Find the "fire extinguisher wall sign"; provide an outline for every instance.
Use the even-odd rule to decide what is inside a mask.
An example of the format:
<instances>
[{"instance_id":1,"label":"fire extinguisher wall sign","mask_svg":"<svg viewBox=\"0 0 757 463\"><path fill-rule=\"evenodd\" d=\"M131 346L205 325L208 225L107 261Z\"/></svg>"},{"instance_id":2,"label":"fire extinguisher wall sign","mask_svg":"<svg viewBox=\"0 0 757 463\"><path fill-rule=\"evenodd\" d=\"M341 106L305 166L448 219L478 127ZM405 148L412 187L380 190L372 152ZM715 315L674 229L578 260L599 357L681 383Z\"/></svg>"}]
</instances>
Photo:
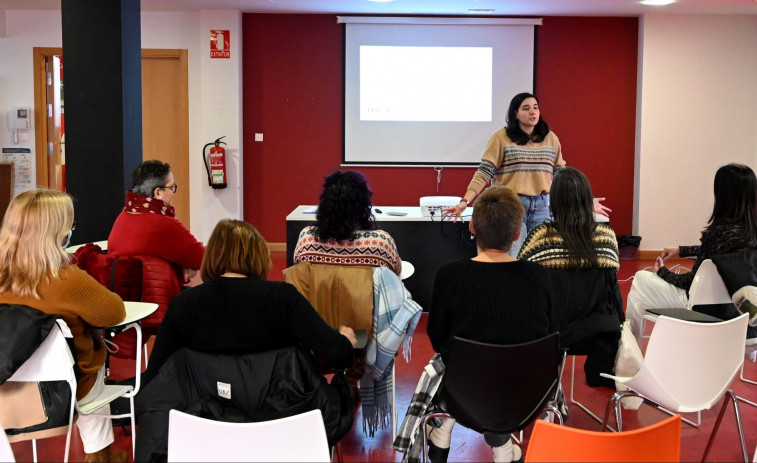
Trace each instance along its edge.
<instances>
[{"instance_id":1,"label":"fire extinguisher wall sign","mask_svg":"<svg viewBox=\"0 0 757 463\"><path fill-rule=\"evenodd\" d=\"M210 30L210 58L230 59L230 30Z\"/></svg>"},{"instance_id":2,"label":"fire extinguisher wall sign","mask_svg":"<svg viewBox=\"0 0 757 463\"><path fill-rule=\"evenodd\" d=\"M220 140L226 136L217 138L214 142L208 143L203 147L203 158L208 178L209 186L215 189L227 188L226 153L225 147L221 146L227 144ZM210 147L209 151L206 149Z\"/></svg>"}]
</instances>

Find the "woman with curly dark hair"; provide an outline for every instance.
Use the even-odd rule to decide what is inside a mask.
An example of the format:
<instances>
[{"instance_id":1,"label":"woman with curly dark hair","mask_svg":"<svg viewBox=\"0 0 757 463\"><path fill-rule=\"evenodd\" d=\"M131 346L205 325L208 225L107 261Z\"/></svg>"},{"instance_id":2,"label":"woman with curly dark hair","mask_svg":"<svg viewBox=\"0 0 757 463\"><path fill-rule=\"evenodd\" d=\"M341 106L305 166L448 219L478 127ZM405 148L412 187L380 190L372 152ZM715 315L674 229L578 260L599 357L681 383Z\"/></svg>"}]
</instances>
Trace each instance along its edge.
<instances>
[{"instance_id":1,"label":"woman with curly dark hair","mask_svg":"<svg viewBox=\"0 0 757 463\"><path fill-rule=\"evenodd\" d=\"M294 253L294 263L308 261L314 263L377 267L386 267L394 271L399 276L401 272L401 262L394 239L387 232L377 229L372 212L372 192L362 174L351 171L333 173L325 179L314 226L305 227L300 234Z\"/></svg>"}]
</instances>

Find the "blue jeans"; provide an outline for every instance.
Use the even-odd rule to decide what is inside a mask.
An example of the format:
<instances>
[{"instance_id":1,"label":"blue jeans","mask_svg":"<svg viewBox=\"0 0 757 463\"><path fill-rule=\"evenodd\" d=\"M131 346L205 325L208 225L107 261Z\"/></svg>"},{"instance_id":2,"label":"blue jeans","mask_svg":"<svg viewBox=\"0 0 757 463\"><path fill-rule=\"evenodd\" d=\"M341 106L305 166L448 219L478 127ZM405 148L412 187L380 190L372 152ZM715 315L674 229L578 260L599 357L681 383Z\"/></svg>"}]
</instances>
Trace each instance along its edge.
<instances>
[{"instance_id":1,"label":"blue jeans","mask_svg":"<svg viewBox=\"0 0 757 463\"><path fill-rule=\"evenodd\" d=\"M549 194L541 194L537 196L528 196L518 194L519 197L525 209L525 213L519 239L514 242L508 254L513 257L517 257L519 252L528 233L534 228L550 219L549 203L550 199Z\"/></svg>"}]
</instances>

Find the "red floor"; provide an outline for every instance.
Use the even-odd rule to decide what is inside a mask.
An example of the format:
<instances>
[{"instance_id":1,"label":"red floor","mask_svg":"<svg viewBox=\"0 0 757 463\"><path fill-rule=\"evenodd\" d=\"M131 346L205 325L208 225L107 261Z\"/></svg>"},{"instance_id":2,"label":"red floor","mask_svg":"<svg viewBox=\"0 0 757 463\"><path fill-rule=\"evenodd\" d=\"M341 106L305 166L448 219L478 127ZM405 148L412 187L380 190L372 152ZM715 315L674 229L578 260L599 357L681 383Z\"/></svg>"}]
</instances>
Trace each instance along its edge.
<instances>
[{"instance_id":1,"label":"red floor","mask_svg":"<svg viewBox=\"0 0 757 463\"><path fill-rule=\"evenodd\" d=\"M365 437L362 432L362 417L358 409L354 427L342 442L343 461L375 462L400 461L402 456L391 449L391 430L387 429L378 432L374 438ZM406 364L400 356L397 366L397 403L401 421L422 369L433 353L425 331L426 318L424 314L413 341L412 360ZM686 424L682 425L681 451L682 461L699 461L714 423L721 402L712 409L702 413L702 425L698 429ZM491 461L491 451L484 442L482 436L458 426L453 433L450 461ZM729 406L708 461L730 462L742 459L733 411ZM591 389L584 384L582 376L583 358L579 357L577 365L578 372L576 398L593 410L601 413L613 391L606 389ZM659 421L668 415L643 404L639 411L624 411L624 429L636 429ZM741 402L740 406L750 460L757 444L757 433L754 426L757 421L757 409ZM39 461L60 461L63 455L64 437L38 441ZM600 425L575 406L570 407L570 416L566 425L583 429L598 430ZM619 280L628 279L639 269L652 265L652 260L623 261L619 274ZM757 402L757 386L748 384L736 379L732 388L738 395ZM12 444L17 461L31 461L32 457L30 442ZM281 280L281 271L285 265L284 252L273 252L274 268L270 276L270 280ZM116 429L115 450L127 450L131 456L131 442L122 429ZM72 440L71 461L83 461L83 451L78 434L75 430ZM133 370L133 364L119 360L113 367L116 375ZM745 377L757 379L757 364L747 361ZM620 283L624 299L630 288L631 280ZM569 369L564 378L564 386L569 387ZM692 260L680 260L680 264L690 267ZM525 431L525 448L530 430Z\"/></svg>"}]
</instances>

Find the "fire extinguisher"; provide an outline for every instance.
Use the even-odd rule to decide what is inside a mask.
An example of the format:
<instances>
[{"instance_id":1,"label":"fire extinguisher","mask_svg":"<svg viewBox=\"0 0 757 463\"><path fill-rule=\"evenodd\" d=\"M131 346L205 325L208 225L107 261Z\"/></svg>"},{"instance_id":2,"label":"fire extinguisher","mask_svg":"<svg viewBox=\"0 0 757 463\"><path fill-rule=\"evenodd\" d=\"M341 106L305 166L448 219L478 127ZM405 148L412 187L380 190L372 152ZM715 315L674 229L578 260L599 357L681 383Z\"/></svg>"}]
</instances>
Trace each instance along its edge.
<instances>
[{"instance_id":1,"label":"fire extinguisher","mask_svg":"<svg viewBox=\"0 0 757 463\"><path fill-rule=\"evenodd\" d=\"M203 148L203 158L208 178L209 186L215 189L227 188L226 171L226 152L225 148L219 145L226 144L220 140L226 136L222 136L213 142L206 144ZM208 154L205 153L209 146L212 146Z\"/></svg>"}]
</instances>

